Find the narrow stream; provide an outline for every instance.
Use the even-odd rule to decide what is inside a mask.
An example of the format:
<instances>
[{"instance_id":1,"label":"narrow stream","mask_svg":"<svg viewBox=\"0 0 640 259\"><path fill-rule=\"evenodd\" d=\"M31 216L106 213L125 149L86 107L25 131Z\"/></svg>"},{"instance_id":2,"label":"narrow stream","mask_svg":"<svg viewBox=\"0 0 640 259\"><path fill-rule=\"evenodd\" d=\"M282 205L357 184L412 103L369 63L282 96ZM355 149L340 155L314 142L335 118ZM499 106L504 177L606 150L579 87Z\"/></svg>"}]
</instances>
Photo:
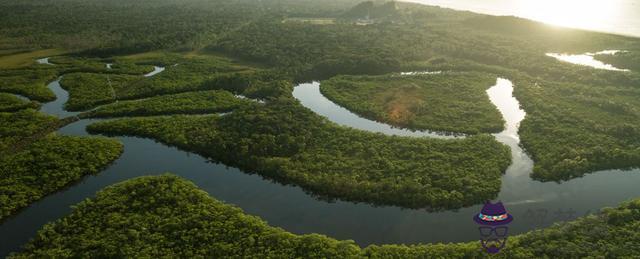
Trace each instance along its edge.
<instances>
[{"instance_id":1,"label":"narrow stream","mask_svg":"<svg viewBox=\"0 0 640 259\"><path fill-rule=\"evenodd\" d=\"M143 76L145 77L151 77L159 73L164 71L165 69L165 67L154 66L154 70L153 71L148 73ZM109 64L108 68L111 69L111 65Z\"/></svg>"},{"instance_id":2,"label":"narrow stream","mask_svg":"<svg viewBox=\"0 0 640 259\"><path fill-rule=\"evenodd\" d=\"M94 196L96 192L109 185L142 175L155 175L170 171L191 181L217 199L240 207L249 214L259 216L270 224L294 233L320 233L339 239L351 239L363 246L370 244L452 242L477 240L477 229L470 218L481 209L479 205L454 211L429 213L424 210L410 210L392 206L376 207L367 204L338 201L330 203L318 200L307 194L300 187L280 185L256 175L249 175L236 168L210 162L203 157L161 144L149 139L133 137L117 137L125 146L123 155L105 170L96 175L89 176L67 189L45 197L2 223L0 227L0 257L17 250L32 237L43 225L66 215L71 211L70 206ZM517 134L518 124L524 117L524 111L520 110L517 101L511 94L513 88L509 80L499 79L496 85L487 91L492 102L496 105L507 121L506 131L495 135L499 141L510 146L515 160L502 179L502 189L498 198L507 203L508 209L515 217L509 233L514 234L549 225L554 222L571 219L607 206L614 206L627 199L640 196L640 189L636 187L640 180L639 172L601 171L562 184L534 182L529 177L533 163L518 146L519 140ZM294 90L294 96L305 106L337 123L365 130L409 136L452 137L429 132L417 133L406 132L381 123L369 122L332 103L319 92L319 83L299 84ZM63 117L76 115L61 108L68 98L68 93L58 86L60 78L49 85L59 99L41 108L43 112ZM85 126L100 119L86 119L78 121L60 129L58 133L63 135L88 136ZM554 217L557 210L574 211L572 216L560 219ZM530 217L531 213L541 213L545 211L547 215Z\"/></svg>"}]
</instances>

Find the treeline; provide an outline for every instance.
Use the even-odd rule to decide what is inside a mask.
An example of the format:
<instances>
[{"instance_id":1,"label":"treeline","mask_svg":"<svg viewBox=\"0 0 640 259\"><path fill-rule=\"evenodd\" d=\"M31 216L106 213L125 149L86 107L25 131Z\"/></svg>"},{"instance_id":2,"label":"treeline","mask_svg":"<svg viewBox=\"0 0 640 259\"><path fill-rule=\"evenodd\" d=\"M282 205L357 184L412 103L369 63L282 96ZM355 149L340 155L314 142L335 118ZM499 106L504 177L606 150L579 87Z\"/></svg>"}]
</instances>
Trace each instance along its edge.
<instances>
[{"instance_id":1,"label":"treeline","mask_svg":"<svg viewBox=\"0 0 640 259\"><path fill-rule=\"evenodd\" d=\"M342 24L318 26L300 23L283 23L279 20L267 19L259 22L251 23L232 33L219 41L211 48L249 59L285 68L291 74L301 79L311 79L324 78L339 74L373 74L384 73L397 70L400 65L396 48L385 45L384 39L393 35L402 37L399 33L395 33L391 30L382 30L382 28ZM273 35L283 35L283 37L273 37Z\"/></svg>"},{"instance_id":2,"label":"treeline","mask_svg":"<svg viewBox=\"0 0 640 259\"><path fill-rule=\"evenodd\" d=\"M352 240L341 241L317 234L297 235L269 225L259 218L247 215L239 208L225 204L209 196L190 182L171 175L141 177L107 187L98 193L95 198L86 200L76 206L70 215L46 225L25 247L23 251L12 254L9 258L60 257L263 257L290 258L556 258L575 258L592 257L615 258L632 258L640 252L637 245L640 240L640 199L624 203L618 207L605 209L600 213L509 238L507 245L500 253L492 255L483 251L478 241L463 243L403 245L372 245L361 249Z\"/></svg>"},{"instance_id":3,"label":"treeline","mask_svg":"<svg viewBox=\"0 0 640 259\"><path fill-rule=\"evenodd\" d=\"M500 177L510 162L509 148L500 144L490 135L480 135L457 140L447 140L386 136L337 126L308 110L293 100L282 98L270 100L265 105L242 107L224 116L175 116L123 119L100 122L88 126L89 132L113 135L130 135L150 137L171 145L201 154L215 160L286 183L296 184L323 198L396 205L414 208L429 207L433 209L456 208L481 202L495 197L500 190Z\"/></svg>"},{"instance_id":4,"label":"treeline","mask_svg":"<svg viewBox=\"0 0 640 259\"><path fill-rule=\"evenodd\" d=\"M293 16L308 15L336 15L358 2L351 0L335 0L318 2L307 0L265 0L258 3L252 0L226 1L222 0L208 1L192 0L188 1L172 0L146 0L133 2L124 0L108 1L90 0L92 1L68 0L49 2L4 0L0 2L0 34L4 40L0 44L0 48L61 48L75 50L82 50L82 55L104 57L163 49L182 50L198 49L211 43L221 36L242 26L247 22L266 16L289 15Z\"/></svg>"}]
</instances>

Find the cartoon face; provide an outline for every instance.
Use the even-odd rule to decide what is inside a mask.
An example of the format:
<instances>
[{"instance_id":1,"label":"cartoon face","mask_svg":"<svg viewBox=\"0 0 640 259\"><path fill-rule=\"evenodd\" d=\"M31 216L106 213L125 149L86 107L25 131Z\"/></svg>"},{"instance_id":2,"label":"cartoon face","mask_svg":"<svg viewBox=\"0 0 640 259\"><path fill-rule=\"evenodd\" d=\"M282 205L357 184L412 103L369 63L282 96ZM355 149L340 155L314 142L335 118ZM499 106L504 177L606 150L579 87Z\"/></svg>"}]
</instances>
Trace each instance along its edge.
<instances>
[{"instance_id":1,"label":"cartoon face","mask_svg":"<svg viewBox=\"0 0 640 259\"><path fill-rule=\"evenodd\" d=\"M508 231L508 224L513 221L513 216L507 212L501 201L494 204L486 201L480 213L476 214L473 219L479 225L478 229L481 237L480 241L482 246L486 252L493 254L497 253L506 246Z\"/></svg>"},{"instance_id":2,"label":"cartoon face","mask_svg":"<svg viewBox=\"0 0 640 259\"><path fill-rule=\"evenodd\" d=\"M480 233L482 247L489 253L493 254L498 253L501 249L505 247L507 239L508 231L508 226L482 226L478 228Z\"/></svg>"}]
</instances>

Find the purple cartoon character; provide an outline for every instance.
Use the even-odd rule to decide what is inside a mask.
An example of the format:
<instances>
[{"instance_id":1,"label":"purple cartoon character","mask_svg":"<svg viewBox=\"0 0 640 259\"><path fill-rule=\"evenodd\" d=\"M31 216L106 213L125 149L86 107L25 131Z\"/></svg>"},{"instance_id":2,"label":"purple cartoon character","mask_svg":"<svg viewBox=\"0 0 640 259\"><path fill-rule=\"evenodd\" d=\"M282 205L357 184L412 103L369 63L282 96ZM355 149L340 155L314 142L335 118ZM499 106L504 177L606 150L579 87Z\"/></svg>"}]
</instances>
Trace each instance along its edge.
<instances>
[{"instance_id":1,"label":"purple cartoon character","mask_svg":"<svg viewBox=\"0 0 640 259\"><path fill-rule=\"evenodd\" d=\"M481 226L478 227L481 237L481 243L486 252L493 254L500 252L501 249L505 247L508 233L508 224L513 221L513 215L508 214L502 202L498 202L494 204L488 201L484 205L480 213L474 216L474 221Z\"/></svg>"}]
</instances>

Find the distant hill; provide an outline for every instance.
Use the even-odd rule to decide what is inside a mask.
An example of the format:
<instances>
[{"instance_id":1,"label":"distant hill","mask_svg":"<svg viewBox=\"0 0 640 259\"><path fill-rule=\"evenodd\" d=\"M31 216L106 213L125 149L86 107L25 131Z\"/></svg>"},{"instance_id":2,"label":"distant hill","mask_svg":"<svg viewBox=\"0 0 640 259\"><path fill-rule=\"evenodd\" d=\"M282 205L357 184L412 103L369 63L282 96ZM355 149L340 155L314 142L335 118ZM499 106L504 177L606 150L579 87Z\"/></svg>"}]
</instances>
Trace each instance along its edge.
<instances>
[{"instance_id":1,"label":"distant hill","mask_svg":"<svg viewBox=\"0 0 640 259\"><path fill-rule=\"evenodd\" d=\"M370 20L368 19L377 20L395 17L399 15L397 4L395 1L366 1L358 4L343 14L341 18L348 19L359 19Z\"/></svg>"}]
</instances>

